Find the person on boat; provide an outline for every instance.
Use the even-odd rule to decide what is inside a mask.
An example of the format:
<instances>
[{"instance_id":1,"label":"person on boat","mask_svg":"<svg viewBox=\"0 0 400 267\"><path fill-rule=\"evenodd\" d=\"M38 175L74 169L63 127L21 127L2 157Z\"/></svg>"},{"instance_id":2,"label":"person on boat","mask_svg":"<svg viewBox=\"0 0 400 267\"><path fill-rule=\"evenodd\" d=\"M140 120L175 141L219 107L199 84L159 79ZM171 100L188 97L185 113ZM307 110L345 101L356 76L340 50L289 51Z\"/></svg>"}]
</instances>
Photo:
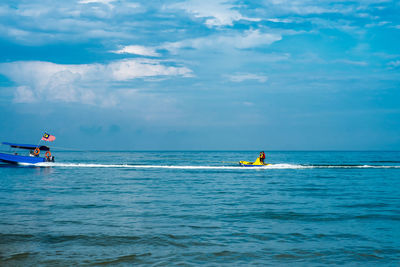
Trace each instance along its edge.
<instances>
[{"instance_id":1,"label":"person on boat","mask_svg":"<svg viewBox=\"0 0 400 267\"><path fill-rule=\"evenodd\" d=\"M260 161L262 164L266 164L264 162L265 158L265 154L263 150L261 153L260 151L260 155L259 159L260 157Z\"/></svg>"},{"instance_id":2,"label":"person on boat","mask_svg":"<svg viewBox=\"0 0 400 267\"><path fill-rule=\"evenodd\" d=\"M36 153L35 154L36 150L30 150L29 156L34 157L39 157L39 153L38 152Z\"/></svg>"}]
</instances>

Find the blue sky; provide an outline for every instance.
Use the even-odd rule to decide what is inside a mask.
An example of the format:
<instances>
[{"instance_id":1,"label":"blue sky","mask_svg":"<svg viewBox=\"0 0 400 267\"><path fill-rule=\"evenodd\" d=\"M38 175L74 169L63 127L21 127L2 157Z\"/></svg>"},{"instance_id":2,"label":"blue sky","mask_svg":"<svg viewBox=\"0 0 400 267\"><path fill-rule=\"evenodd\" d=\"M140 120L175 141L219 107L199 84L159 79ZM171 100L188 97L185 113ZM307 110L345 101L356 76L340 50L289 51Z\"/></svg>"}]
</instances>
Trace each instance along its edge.
<instances>
[{"instance_id":1,"label":"blue sky","mask_svg":"<svg viewBox=\"0 0 400 267\"><path fill-rule=\"evenodd\" d=\"M0 8L0 135L1 141L37 142L45 129L56 136L55 146L68 148L150 150L383 150L400 150L400 2L384 0L342 1L281 0L247 1L192 0L188 1L137 1L91 0L63 1L30 0L26 1L2 1Z\"/></svg>"}]
</instances>

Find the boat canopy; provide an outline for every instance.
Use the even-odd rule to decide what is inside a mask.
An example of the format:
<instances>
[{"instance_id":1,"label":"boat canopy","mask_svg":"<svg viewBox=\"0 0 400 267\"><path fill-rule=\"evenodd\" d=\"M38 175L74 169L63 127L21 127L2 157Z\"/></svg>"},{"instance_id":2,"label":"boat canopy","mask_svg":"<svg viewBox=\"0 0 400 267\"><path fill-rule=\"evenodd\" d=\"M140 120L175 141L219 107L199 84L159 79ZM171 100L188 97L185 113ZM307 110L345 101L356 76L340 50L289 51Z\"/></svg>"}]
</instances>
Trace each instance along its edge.
<instances>
[{"instance_id":1,"label":"boat canopy","mask_svg":"<svg viewBox=\"0 0 400 267\"><path fill-rule=\"evenodd\" d=\"M49 147L45 146L40 146L28 144L18 144L6 142L2 142L2 144L7 145L8 145L13 148L25 149L34 150L35 148L39 148L42 151L49 151L50 149Z\"/></svg>"}]
</instances>

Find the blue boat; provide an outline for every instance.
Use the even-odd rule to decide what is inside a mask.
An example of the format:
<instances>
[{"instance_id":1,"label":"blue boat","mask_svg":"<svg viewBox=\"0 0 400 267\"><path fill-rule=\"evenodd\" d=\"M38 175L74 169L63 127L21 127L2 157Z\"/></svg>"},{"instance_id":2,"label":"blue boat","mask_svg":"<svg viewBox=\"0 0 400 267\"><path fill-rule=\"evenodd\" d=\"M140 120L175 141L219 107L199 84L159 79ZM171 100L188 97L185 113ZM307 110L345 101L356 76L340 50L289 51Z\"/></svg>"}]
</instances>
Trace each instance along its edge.
<instances>
[{"instance_id":1,"label":"blue boat","mask_svg":"<svg viewBox=\"0 0 400 267\"><path fill-rule=\"evenodd\" d=\"M50 148L46 146L41 146L26 144L20 144L4 142L1 144L8 146L13 149L21 149L30 151L28 155L20 155L19 153L15 152L11 154L9 153L0 153L0 162L15 164L23 163L34 164L44 162L54 162L54 156L51 156ZM44 157L41 157L40 154L41 151L45 151Z\"/></svg>"}]
</instances>

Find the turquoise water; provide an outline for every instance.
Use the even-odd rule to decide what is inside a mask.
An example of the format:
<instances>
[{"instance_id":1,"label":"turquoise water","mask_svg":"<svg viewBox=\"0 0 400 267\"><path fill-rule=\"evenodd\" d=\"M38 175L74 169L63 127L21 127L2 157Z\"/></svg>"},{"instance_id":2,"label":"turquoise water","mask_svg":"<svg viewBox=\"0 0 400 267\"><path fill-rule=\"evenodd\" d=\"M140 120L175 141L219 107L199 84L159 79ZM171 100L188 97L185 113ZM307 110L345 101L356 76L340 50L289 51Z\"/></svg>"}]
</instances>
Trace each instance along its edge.
<instances>
[{"instance_id":1,"label":"turquoise water","mask_svg":"<svg viewBox=\"0 0 400 267\"><path fill-rule=\"evenodd\" d=\"M39 167L1 165L0 173L0 266L64 265L186 265L234 266L243 265L298 265L303 266L332 264L356 266L398 266L400 259L400 152L267 152L267 161L273 165L260 168L237 167L238 160L254 161L257 152L54 152L57 163L46 163Z\"/></svg>"}]
</instances>

